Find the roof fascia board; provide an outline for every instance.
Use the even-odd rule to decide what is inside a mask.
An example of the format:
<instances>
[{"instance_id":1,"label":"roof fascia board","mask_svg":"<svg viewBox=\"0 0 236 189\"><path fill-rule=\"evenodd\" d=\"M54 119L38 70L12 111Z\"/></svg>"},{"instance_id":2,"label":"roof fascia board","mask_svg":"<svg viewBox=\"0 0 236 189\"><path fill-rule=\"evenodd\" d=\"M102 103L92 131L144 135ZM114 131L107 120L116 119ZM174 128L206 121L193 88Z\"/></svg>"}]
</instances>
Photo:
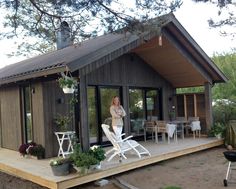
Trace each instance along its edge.
<instances>
[{"instance_id":1,"label":"roof fascia board","mask_svg":"<svg viewBox=\"0 0 236 189\"><path fill-rule=\"evenodd\" d=\"M11 83L15 83L19 81L30 79L36 78L37 77L41 77L54 74L66 71L66 66L61 66L63 67L52 68L45 71L46 70L41 70L41 71L30 74L24 75L20 75L17 77L8 78L4 80L0 80L0 86L6 84Z\"/></svg>"}]
</instances>

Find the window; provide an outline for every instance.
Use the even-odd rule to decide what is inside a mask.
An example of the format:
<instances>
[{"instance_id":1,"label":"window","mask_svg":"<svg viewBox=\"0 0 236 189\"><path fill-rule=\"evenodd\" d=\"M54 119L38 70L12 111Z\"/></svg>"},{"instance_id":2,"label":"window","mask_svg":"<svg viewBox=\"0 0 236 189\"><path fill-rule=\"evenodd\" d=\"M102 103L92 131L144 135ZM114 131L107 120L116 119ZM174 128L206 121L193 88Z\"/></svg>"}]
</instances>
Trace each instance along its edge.
<instances>
[{"instance_id":1,"label":"window","mask_svg":"<svg viewBox=\"0 0 236 189\"><path fill-rule=\"evenodd\" d=\"M22 98L23 104L22 102L23 116L23 124L24 138L24 142L30 143L29 142L33 141L33 132L32 119L31 102L31 93L30 86L25 86L23 87L22 88Z\"/></svg>"},{"instance_id":2,"label":"window","mask_svg":"<svg viewBox=\"0 0 236 189\"><path fill-rule=\"evenodd\" d=\"M136 136L143 135L143 129L144 121L147 120L158 120L162 119L161 95L161 90L159 89L139 88L130 88L129 91L129 99L130 119L130 130L132 135Z\"/></svg>"}]
</instances>

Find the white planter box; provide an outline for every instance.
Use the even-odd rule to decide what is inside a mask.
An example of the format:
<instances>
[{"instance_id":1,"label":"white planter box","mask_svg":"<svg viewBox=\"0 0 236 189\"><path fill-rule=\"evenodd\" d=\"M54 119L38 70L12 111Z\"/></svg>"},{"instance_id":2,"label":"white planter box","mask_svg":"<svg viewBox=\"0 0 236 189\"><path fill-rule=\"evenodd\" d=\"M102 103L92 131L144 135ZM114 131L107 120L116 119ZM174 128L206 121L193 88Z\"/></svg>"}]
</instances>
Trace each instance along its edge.
<instances>
[{"instance_id":1,"label":"white planter box","mask_svg":"<svg viewBox=\"0 0 236 189\"><path fill-rule=\"evenodd\" d=\"M66 94L73 94L75 90L74 88L63 88L63 92Z\"/></svg>"}]
</instances>

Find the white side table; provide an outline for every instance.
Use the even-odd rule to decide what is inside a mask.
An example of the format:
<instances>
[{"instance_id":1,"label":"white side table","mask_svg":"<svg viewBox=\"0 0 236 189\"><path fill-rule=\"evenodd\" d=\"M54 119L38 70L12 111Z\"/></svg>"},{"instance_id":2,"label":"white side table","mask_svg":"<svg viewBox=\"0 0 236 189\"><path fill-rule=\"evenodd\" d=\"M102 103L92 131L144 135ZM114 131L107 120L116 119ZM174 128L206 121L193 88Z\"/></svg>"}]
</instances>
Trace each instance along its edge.
<instances>
[{"instance_id":1,"label":"white side table","mask_svg":"<svg viewBox=\"0 0 236 189\"><path fill-rule=\"evenodd\" d=\"M70 154L73 153L73 149L72 140L75 134L75 132L73 131L67 131L65 132L55 132L55 134L57 138L59 145L58 157L62 155L63 158L65 158L65 156ZM63 148L63 145L65 141L68 141L68 145L65 151Z\"/></svg>"}]
</instances>

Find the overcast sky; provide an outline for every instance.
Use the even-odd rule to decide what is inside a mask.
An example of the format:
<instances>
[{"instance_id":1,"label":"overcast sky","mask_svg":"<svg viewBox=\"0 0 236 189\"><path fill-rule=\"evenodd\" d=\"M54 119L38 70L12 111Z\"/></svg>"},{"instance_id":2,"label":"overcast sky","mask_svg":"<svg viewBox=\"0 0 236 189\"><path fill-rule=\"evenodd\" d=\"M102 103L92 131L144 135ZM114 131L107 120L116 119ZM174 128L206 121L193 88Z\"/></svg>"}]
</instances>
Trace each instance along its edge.
<instances>
[{"instance_id":1,"label":"overcast sky","mask_svg":"<svg viewBox=\"0 0 236 189\"><path fill-rule=\"evenodd\" d=\"M190 0L183 0L183 4L180 9L179 8L175 14L179 21L185 28L189 33L202 48L210 57L215 53L231 52L234 47L236 52L236 36L234 39L231 37L225 37L220 35L220 29L215 29L209 28L207 20L211 17L217 17L218 9L214 5L203 3L194 3ZM10 58L5 55L10 53L16 49L17 45L14 40L5 39L0 41L0 67L26 59L26 57L12 57ZM236 31L236 28L232 28L221 29L221 31L226 30L226 29L231 32ZM1 15L0 16L0 23L1 21ZM235 14L236 16L236 9ZM22 39L17 39L20 40Z\"/></svg>"}]
</instances>

